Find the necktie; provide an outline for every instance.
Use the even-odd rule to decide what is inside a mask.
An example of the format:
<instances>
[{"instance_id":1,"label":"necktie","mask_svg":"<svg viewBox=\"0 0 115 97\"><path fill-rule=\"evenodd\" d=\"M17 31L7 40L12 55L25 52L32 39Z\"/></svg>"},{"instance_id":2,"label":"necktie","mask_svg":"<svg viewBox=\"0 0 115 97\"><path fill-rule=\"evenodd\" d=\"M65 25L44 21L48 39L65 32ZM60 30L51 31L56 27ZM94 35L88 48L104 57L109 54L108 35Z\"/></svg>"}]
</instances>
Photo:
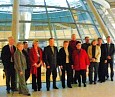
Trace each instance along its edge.
<instances>
[{"instance_id":1,"label":"necktie","mask_svg":"<svg viewBox=\"0 0 115 97\"><path fill-rule=\"evenodd\" d=\"M14 50L12 45L10 49L12 55L13 53L14 55Z\"/></svg>"},{"instance_id":2,"label":"necktie","mask_svg":"<svg viewBox=\"0 0 115 97\"><path fill-rule=\"evenodd\" d=\"M13 46L10 47L11 55L11 62L15 61L14 60L14 51Z\"/></svg>"},{"instance_id":3,"label":"necktie","mask_svg":"<svg viewBox=\"0 0 115 97\"><path fill-rule=\"evenodd\" d=\"M110 44L108 44L108 54L110 50Z\"/></svg>"}]
</instances>

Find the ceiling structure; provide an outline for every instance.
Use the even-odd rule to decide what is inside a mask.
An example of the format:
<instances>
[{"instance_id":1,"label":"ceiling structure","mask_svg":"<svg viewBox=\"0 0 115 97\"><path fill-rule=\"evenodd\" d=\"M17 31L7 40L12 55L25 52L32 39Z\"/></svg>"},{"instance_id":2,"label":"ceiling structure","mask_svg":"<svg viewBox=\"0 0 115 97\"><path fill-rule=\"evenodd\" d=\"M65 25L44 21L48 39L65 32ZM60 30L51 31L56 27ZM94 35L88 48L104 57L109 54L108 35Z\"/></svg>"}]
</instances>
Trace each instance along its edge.
<instances>
[{"instance_id":1,"label":"ceiling structure","mask_svg":"<svg viewBox=\"0 0 115 97\"><path fill-rule=\"evenodd\" d=\"M111 8L115 8L115 0L106 0L108 3L109 1L109 3L111 7Z\"/></svg>"}]
</instances>

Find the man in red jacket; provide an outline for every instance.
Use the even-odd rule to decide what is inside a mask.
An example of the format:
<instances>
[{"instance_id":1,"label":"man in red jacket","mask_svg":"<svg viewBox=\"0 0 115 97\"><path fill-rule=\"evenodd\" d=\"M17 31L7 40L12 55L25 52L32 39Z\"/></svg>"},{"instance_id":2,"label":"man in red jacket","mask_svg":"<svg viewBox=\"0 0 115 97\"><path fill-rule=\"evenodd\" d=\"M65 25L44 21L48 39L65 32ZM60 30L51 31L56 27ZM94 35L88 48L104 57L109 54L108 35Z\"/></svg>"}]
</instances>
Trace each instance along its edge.
<instances>
[{"instance_id":1,"label":"man in red jacket","mask_svg":"<svg viewBox=\"0 0 115 97\"><path fill-rule=\"evenodd\" d=\"M86 73L87 65L89 65L90 64L88 56L85 50L81 48L81 43L82 42L78 41L76 43L76 48L73 52L72 56L73 62L73 68L75 71L75 76L77 80L78 78L79 86L80 88L81 86L81 75L82 77L82 82L84 85L85 88L86 86Z\"/></svg>"}]
</instances>

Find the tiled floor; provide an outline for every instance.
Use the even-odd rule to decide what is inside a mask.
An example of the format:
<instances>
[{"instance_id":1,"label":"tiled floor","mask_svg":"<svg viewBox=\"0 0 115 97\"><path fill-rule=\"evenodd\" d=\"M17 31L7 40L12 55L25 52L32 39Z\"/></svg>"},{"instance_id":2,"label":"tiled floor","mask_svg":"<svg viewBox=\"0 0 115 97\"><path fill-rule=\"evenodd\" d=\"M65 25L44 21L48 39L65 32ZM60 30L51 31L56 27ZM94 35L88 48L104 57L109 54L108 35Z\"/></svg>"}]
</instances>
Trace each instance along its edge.
<instances>
[{"instance_id":1,"label":"tiled floor","mask_svg":"<svg viewBox=\"0 0 115 97\"><path fill-rule=\"evenodd\" d=\"M92 85L87 84L87 87L77 87L77 85L73 85L73 88L71 89L67 88L63 89L62 90L61 83L60 81L57 82L57 86L60 88L57 90L52 89L52 85L51 83L51 87L50 91L46 91L46 85L44 82L42 85L42 90L40 92L36 91L38 92L34 92L31 88L31 84L28 84L28 87L31 94L31 97L115 97L115 77L113 82L109 80L104 83L97 83L95 86L94 84ZM14 92L14 94L11 93L9 94L6 93L6 87L4 86L5 82L5 79L3 79L3 73L1 68L0 71L0 85L1 83L0 90L0 97L27 97L21 94L18 94L18 92ZM30 80L31 82L31 77Z\"/></svg>"},{"instance_id":2,"label":"tiled floor","mask_svg":"<svg viewBox=\"0 0 115 97\"><path fill-rule=\"evenodd\" d=\"M87 87L77 87L77 85L74 85L72 89L67 88L63 89L61 88L61 84L59 81L57 86L60 88L57 90L53 90L52 87L50 91L46 91L45 84L44 82L43 85L41 92L40 90L40 92L36 91L38 92L33 92L33 90L31 88L31 84L29 85L28 86L30 93L31 93L31 97L115 97L115 82L108 81L104 83L98 83L95 85L87 85ZM15 94L6 94L5 86L1 86L3 87L0 87L0 97L26 97L26 96L19 94L18 93L18 92L13 93Z\"/></svg>"}]
</instances>

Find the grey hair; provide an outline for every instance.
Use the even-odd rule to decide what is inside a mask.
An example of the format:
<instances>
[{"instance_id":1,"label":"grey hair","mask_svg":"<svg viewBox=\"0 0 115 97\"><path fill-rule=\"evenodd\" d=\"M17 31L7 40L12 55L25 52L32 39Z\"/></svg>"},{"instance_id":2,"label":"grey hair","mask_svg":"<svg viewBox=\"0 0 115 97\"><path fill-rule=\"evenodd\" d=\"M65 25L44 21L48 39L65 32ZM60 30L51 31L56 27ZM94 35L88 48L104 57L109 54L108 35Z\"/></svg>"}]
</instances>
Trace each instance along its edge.
<instances>
[{"instance_id":1,"label":"grey hair","mask_svg":"<svg viewBox=\"0 0 115 97\"><path fill-rule=\"evenodd\" d=\"M23 42L18 42L16 46L18 47L19 45L23 45Z\"/></svg>"}]
</instances>

